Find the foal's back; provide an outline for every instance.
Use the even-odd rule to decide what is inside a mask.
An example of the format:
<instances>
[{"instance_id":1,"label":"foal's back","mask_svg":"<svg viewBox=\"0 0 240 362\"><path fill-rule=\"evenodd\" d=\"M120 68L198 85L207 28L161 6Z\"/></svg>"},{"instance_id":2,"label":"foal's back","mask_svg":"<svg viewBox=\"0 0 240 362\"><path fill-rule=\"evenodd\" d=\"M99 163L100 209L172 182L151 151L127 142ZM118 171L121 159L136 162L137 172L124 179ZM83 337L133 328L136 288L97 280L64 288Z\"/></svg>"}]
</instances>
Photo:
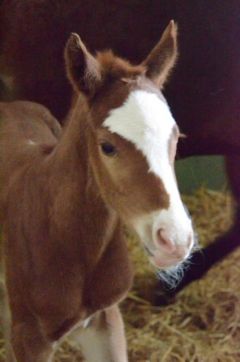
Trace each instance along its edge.
<instances>
[{"instance_id":1,"label":"foal's back","mask_svg":"<svg viewBox=\"0 0 240 362\"><path fill-rule=\"evenodd\" d=\"M35 103L24 101L17 101L9 103L0 103L0 181L1 185L0 198L0 206L4 208L3 201L3 196L7 197L9 187L18 173L34 164L43 158L54 148L61 133L61 127L57 121L45 107Z\"/></svg>"}]
</instances>

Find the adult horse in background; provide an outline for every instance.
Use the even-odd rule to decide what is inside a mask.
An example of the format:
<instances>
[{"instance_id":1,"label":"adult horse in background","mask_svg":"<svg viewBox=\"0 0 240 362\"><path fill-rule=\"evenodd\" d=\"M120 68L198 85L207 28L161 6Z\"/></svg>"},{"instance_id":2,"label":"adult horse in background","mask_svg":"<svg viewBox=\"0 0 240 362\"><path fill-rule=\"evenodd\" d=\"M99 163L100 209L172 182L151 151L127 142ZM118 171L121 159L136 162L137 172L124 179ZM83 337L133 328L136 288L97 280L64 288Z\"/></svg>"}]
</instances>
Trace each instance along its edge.
<instances>
[{"instance_id":1,"label":"adult horse in background","mask_svg":"<svg viewBox=\"0 0 240 362\"><path fill-rule=\"evenodd\" d=\"M180 31L180 57L170 83L166 90L166 94L181 129L188 137L179 143L179 157L186 157L194 155L216 154L225 155L228 175L238 207L234 226L228 235L222 237L204 251L206 258L194 253L193 262L178 289L182 287L190 281L201 276L212 264L239 245L240 213L240 95L240 49L237 45L240 37L240 23L239 19L240 7L239 0L200 0L196 1L184 0L154 0L144 1L132 0L104 2L93 0L75 0L54 2L50 0L24 0L20 2L15 0L4 0L1 8L0 71L13 77L16 97L40 102L47 106L58 118L63 119L70 106L71 98L71 90L63 72L64 64L61 55L68 34L72 31L78 31L91 49L100 49L110 47L119 54L137 63L147 53L149 48L153 45L166 23L173 18L177 21ZM194 260L198 262L194 267Z\"/></svg>"},{"instance_id":2,"label":"adult horse in background","mask_svg":"<svg viewBox=\"0 0 240 362\"><path fill-rule=\"evenodd\" d=\"M128 224L138 234L154 265L164 270L175 269L189 258L194 242L192 224L179 195L173 168L179 134L178 127L160 90L163 86L175 62L177 55L177 28L172 20L159 42L140 65L134 66L109 52L100 53L95 57L89 52L77 34L71 34L66 46L65 57L67 74L75 95L68 119L63 129L45 107L31 102L21 101L0 104L1 127L0 132L0 174L1 186L0 197L1 219L3 223L3 251L7 293L11 315L10 347L8 353L8 362L50 362L58 344L67 335L71 334L81 344L84 357L93 362L128 362L122 319L117 304L124 298L132 284L132 273L122 229L123 222Z\"/></svg>"}]
</instances>

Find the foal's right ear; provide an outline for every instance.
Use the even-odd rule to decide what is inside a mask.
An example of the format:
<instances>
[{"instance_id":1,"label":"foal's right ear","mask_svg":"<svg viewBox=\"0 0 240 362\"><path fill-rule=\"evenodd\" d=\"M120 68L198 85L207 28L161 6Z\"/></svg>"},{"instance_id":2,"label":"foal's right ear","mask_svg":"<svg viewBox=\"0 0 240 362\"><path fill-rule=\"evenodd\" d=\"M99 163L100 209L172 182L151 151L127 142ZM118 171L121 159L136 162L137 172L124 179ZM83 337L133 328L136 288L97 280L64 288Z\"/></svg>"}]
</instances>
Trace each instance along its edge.
<instances>
[{"instance_id":1,"label":"foal's right ear","mask_svg":"<svg viewBox=\"0 0 240 362\"><path fill-rule=\"evenodd\" d=\"M78 34L72 33L69 38L66 45L64 54L65 58L66 69L68 78L76 91L80 91L88 97L92 97L95 93L101 83L101 74L100 65L96 58L89 52L84 44L81 40Z\"/></svg>"}]
</instances>

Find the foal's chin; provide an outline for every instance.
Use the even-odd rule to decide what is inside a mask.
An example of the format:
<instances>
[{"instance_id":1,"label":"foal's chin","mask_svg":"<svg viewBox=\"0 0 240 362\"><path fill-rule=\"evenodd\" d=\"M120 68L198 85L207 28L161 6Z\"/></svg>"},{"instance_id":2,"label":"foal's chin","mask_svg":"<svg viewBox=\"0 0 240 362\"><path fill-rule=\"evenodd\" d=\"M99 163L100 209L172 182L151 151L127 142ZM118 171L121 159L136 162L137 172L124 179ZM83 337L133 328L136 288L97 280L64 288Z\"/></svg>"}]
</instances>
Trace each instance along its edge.
<instances>
[{"instance_id":1,"label":"foal's chin","mask_svg":"<svg viewBox=\"0 0 240 362\"><path fill-rule=\"evenodd\" d=\"M157 251L149 257L151 264L153 264L156 268L165 270L168 269L175 268L188 260L190 253L191 252L187 252L185 256L181 258L169 255L163 255L165 254L158 251Z\"/></svg>"},{"instance_id":2,"label":"foal's chin","mask_svg":"<svg viewBox=\"0 0 240 362\"><path fill-rule=\"evenodd\" d=\"M158 278L164 282L165 287L169 288L170 289L174 289L179 284L183 277L185 272L188 268L190 264L191 258L191 253L187 254L183 259L167 258L164 255L160 256L161 255L153 256L155 255L149 256L149 260L152 265L156 268L157 272Z\"/></svg>"}]
</instances>

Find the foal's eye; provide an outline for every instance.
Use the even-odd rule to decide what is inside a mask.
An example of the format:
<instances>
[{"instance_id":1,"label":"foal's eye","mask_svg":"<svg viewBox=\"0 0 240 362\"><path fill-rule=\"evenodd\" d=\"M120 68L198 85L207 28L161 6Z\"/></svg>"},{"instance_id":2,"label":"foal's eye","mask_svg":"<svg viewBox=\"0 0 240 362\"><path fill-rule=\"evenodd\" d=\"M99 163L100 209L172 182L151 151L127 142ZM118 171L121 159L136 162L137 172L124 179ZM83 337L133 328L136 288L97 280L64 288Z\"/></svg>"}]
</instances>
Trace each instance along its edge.
<instances>
[{"instance_id":1,"label":"foal's eye","mask_svg":"<svg viewBox=\"0 0 240 362\"><path fill-rule=\"evenodd\" d=\"M111 143L107 142L104 142L100 144L101 148L101 149L104 154L108 156L114 156L116 153L117 152L115 146L114 147Z\"/></svg>"}]
</instances>

